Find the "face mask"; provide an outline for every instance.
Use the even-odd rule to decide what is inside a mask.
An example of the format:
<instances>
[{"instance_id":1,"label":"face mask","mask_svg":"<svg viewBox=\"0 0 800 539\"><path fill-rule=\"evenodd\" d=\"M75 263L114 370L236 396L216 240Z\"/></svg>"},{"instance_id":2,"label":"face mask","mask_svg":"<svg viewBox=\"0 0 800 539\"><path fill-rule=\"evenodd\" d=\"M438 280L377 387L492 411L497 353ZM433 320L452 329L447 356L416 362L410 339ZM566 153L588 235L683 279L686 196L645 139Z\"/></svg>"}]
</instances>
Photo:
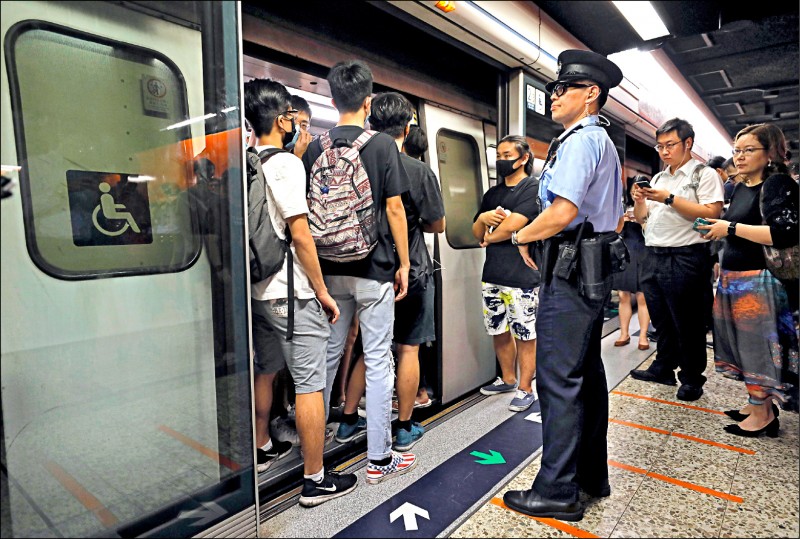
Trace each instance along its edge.
<instances>
[{"instance_id":1,"label":"face mask","mask_svg":"<svg viewBox=\"0 0 800 539\"><path fill-rule=\"evenodd\" d=\"M283 139L283 146L285 147L291 143L295 142L299 133L294 120L292 117L291 121L292 129L284 134Z\"/></svg>"},{"instance_id":2,"label":"face mask","mask_svg":"<svg viewBox=\"0 0 800 539\"><path fill-rule=\"evenodd\" d=\"M299 137L300 131L300 130L295 127L294 131L294 135L290 143L285 146L290 146L294 147Z\"/></svg>"},{"instance_id":3,"label":"face mask","mask_svg":"<svg viewBox=\"0 0 800 539\"><path fill-rule=\"evenodd\" d=\"M520 158L516 158L518 159L496 160L496 171L499 176L506 177L511 175L518 169L513 166Z\"/></svg>"}]
</instances>

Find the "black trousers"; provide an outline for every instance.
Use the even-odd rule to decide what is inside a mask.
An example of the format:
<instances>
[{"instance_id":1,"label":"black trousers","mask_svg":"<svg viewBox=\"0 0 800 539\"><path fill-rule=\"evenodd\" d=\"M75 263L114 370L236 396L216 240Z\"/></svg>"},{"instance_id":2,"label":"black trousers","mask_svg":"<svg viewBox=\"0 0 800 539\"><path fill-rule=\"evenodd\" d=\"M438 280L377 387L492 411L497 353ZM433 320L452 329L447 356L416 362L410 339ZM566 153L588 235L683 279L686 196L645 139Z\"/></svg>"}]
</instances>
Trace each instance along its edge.
<instances>
[{"instance_id":1,"label":"black trousers","mask_svg":"<svg viewBox=\"0 0 800 539\"><path fill-rule=\"evenodd\" d=\"M596 492L602 490L608 483L607 451L608 393L605 373L600 354L604 307L611 289L611 278L607 279L607 287L604 299L592 301L584 299L579 293L577 284L555 277L540 286L537 322L537 375L536 382L542 414L543 448L541 467L532 487L535 492L548 499L566 502L577 502L579 487Z\"/></svg>"},{"instance_id":2,"label":"black trousers","mask_svg":"<svg viewBox=\"0 0 800 539\"><path fill-rule=\"evenodd\" d=\"M703 375L707 362L706 351L706 293L709 286L710 258L705 243L691 246L668 248L649 247L642 274L642 285L651 320L658 333L657 356L649 370L658 375L669 376L679 366L678 379L683 383L701 388L707 378Z\"/></svg>"}]
</instances>

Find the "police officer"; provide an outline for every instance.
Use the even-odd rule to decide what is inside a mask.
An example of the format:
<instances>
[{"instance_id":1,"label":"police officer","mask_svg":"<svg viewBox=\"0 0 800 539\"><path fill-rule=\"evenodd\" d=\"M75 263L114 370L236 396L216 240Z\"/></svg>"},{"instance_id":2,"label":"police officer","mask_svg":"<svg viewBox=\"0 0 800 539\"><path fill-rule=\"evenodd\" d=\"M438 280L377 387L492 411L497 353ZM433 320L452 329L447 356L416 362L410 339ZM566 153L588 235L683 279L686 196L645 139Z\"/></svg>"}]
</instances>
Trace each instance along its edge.
<instances>
[{"instance_id":1,"label":"police officer","mask_svg":"<svg viewBox=\"0 0 800 539\"><path fill-rule=\"evenodd\" d=\"M512 236L527 264L535 268L527 243L545 239L541 265L542 277L537 333L539 337L537 387L542 411L543 445L541 468L530 490L506 492L503 499L508 507L532 516L577 521L583 519L583 509L579 501L579 489L596 498L610 495L607 462L608 391L600 351L603 309L610 293L611 275L604 275L598 290L589 295L581 276L581 256L596 266L587 273L602 273L601 263L581 254L581 239L616 237L623 224L621 168L617 152L605 129L600 124L599 111L606 101L609 89L618 85L623 78L620 69L602 55L583 50L567 50L560 53L557 80L545 85L552 98L552 118L563 125L565 131L552 142L540 180L539 195L543 210L539 217ZM579 254L570 261L570 248L576 245Z\"/></svg>"}]
</instances>

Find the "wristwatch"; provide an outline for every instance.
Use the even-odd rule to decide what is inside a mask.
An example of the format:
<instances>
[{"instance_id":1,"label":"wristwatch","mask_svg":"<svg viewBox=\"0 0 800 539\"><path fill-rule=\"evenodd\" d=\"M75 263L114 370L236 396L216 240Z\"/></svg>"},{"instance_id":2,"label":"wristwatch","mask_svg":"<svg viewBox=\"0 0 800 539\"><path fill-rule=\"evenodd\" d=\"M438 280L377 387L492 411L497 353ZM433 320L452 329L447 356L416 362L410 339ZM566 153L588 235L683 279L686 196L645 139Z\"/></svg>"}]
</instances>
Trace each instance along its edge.
<instances>
[{"instance_id":1,"label":"wristwatch","mask_svg":"<svg viewBox=\"0 0 800 539\"><path fill-rule=\"evenodd\" d=\"M513 231L511 234L511 241L513 245L525 245L527 244L523 243L518 242L517 237L517 231Z\"/></svg>"},{"instance_id":2,"label":"wristwatch","mask_svg":"<svg viewBox=\"0 0 800 539\"><path fill-rule=\"evenodd\" d=\"M670 206L672 205L674 201L675 195L670 193L670 194L666 199L665 197L664 203L665 205Z\"/></svg>"},{"instance_id":3,"label":"wristwatch","mask_svg":"<svg viewBox=\"0 0 800 539\"><path fill-rule=\"evenodd\" d=\"M727 232L729 236L735 236L736 234L736 230L737 222L733 221L729 223L728 227Z\"/></svg>"}]
</instances>

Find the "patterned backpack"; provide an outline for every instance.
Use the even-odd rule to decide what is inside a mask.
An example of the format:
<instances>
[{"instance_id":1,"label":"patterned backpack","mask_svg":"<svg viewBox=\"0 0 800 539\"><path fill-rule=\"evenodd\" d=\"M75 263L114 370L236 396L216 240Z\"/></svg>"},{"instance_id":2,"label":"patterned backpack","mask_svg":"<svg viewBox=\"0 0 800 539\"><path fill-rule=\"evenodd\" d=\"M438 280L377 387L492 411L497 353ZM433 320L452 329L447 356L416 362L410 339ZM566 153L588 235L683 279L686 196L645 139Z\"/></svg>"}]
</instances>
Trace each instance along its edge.
<instances>
[{"instance_id":1,"label":"patterned backpack","mask_svg":"<svg viewBox=\"0 0 800 539\"><path fill-rule=\"evenodd\" d=\"M331 140L329 131L319 137L322 152L312 165L307 196L309 208L309 224L319 257L336 262L346 262L364 259L377 244L377 228L376 215L370 182L360 157L360 152L378 132L365 130L353 143L343 139Z\"/></svg>"}]
</instances>

